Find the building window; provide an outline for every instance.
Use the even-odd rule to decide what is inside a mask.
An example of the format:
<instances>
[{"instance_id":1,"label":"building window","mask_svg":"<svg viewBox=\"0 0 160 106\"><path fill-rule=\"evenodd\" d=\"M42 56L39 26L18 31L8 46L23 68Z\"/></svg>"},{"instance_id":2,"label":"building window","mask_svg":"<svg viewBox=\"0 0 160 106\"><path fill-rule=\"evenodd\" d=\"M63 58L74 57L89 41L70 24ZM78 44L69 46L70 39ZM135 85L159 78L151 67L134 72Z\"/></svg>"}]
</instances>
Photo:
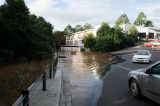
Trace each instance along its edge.
<instances>
[{"instance_id":1,"label":"building window","mask_svg":"<svg viewBox=\"0 0 160 106\"><path fill-rule=\"evenodd\" d=\"M74 46L77 46L78 45L78 41L74 41Z\"/></svg>"},{"instance_id":2,"label":"building window","mask_svg":"<svg viewBox=\"0 0 160 106\"><path fill-rule=\"evenodd\" d=\"M154 39L154 33L149 33L149 37L150 39Z\"/></svg>"},{"instance_id":3,"label":"building window","mask_svg":"<svg viewBox=\"0 0 160 106\"><path fill-rule=\"evenodd\" d=\"M140 33L138 34L140 38L141 39L146 38L146 33Z\"/></svg>"},{"instance_id":4,"label":"building window","mask_svg":"<svg viewBox=\"0 0 160 106\"><path fill-rule=\"evenodd\" d=\"M160 34L157 34L157 38L160 39Z\"/></svg>"}]
</instances>

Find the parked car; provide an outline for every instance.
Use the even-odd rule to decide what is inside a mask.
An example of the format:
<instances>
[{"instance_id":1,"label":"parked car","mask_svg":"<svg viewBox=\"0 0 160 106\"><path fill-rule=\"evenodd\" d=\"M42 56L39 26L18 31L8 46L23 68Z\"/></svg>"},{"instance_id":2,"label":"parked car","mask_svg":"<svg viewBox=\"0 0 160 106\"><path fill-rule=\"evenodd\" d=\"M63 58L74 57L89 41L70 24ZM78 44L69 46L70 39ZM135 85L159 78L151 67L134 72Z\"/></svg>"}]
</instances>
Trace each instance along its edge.
<instances>
[{"instance_id":1,"label":"parked car","mask_svg":"<svg viewBox=\"0 0 160 106\"><path fill-rule=\"evenodd\" d=\"M160 45L160 42L156 41L152 41L151 43L153 46L157 46Z\"/></svg>"},{"instance_id":2,"label":"parked car","mask_svg":"<svg viewBox=\"0 0 160 106\"><path fill-rule=\"evenodd\" d=\"M145 42L143 45L146 47L153 47L160 46L160 42L156 41L151 41L153 42Z\"/></svg>"},{"instance_id":3,"label":"parked car","mask_svg":"<svg viewBox=\"0 0 160 106\"><path fill-rule=\"evenodd\" d=\"M153 100L154 101L155 101L160 104L160 61L159 61L155 63L154 64L149 66L149 67L143 69L139 69L132 71L131 70L128 74L128 82L130 91L133 96L137 98L141 97L141 95L143 95Z\"/></svg>"},{"instance_id":4,"label":"parked car","mask_svg":"<svg viewBox=\"0 0 160 106\"><path fill-rule=\"evenodd\" d=\"M132 60L134 62L140 62L149 63L150 61L151 55L149 51L147 50L138 50L138 51L134 53Z\"/></svg>"},{"instance_id":5,"label":"parked car","mask_svg":"<svg viewBox=\"0 0 160 106\"><path fill-rule=\"evenodd\" d=\"M142 45L145 47L152 47L153 46L152 43L148 42L146 42Z\"/></svg>"}]
</instances>

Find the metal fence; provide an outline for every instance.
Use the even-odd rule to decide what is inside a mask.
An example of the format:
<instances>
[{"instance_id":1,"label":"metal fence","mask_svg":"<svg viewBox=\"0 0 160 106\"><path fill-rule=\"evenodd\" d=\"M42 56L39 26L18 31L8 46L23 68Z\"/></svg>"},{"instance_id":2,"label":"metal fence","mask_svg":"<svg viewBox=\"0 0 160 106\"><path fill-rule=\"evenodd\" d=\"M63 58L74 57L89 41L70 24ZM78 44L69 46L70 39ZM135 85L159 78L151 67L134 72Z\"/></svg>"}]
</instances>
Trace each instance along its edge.
<instances>
[{"instance_id":1,"label":"metal fence","mask_svg":"<svg viewBox=\"0 0 160 106\"><path fill-rule=\"evenodd\" d=\"M51 79L54 78L56 72L56 68L58 61L58 54L56 53L54 54L53 55L53 59L52 63L48 66L48 69L44 71L40 77L27 89L26 90L22 90L21 93L22 94L18 99L12 106L29 106L30 99L32 98L35 93L36 89L41 82L42 84L42 90L45 91L46 91L46 86L47 88L46 84L46 80L47 78Z\"/></svg>"}]
</instances>

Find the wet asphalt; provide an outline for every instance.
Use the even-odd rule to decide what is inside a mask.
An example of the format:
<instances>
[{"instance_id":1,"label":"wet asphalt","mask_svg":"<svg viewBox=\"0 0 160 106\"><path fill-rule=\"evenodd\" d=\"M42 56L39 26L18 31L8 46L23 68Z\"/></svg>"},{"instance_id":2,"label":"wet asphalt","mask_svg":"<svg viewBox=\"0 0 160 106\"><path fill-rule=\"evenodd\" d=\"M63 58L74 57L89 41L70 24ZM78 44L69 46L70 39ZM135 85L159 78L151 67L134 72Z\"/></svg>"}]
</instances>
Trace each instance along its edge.
<instances>
[{"instance_id":1,"label":"wet asphalt","mask_svg":"<svg viewBox=\"0 0 160 106\"><path fill-rule=\"evenodd\" d=\"M145 68L157 61L160 60L160 51L151 51L152 57L151 56L151 61L149 64L135 63L134 63L130 60L132 60L133 53L130 53L118 55L120 57L126 61L124 61L122 62L117 64L113 64L111 67L110 71L106 73L105 78L104 76L102 88L101 95L97 104L97 106L158 106L160 105L152 101L145 97L140 98L142 99L137 99L131 96L131 95L128 88L128 73L129 71L141 68Z\"/></svg>"}]
</instances>

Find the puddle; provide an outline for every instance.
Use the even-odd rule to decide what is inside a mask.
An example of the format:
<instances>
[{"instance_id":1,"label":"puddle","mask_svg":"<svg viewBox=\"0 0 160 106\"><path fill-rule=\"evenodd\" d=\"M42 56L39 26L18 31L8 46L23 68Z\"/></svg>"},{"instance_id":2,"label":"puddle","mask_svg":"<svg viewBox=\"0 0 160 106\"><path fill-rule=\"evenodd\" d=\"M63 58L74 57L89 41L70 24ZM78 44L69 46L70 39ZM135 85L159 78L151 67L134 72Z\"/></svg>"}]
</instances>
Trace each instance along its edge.
<instances>
[{"instance_id":1,"label":"puddle","mask_svg":"<svg viewBox=\"0 0 160 106\"><path fill-rule=\"evenodd\" d=\"M67 51L69 52L62 52L59 54L67 57L65 58L59 58L59 63L58 63L60 67L69 78L70 80L71 86L70 86L72 98L72 102L73 106L96 106L97 101L100 95L102 86L102 79L101 81L102 76L100 72L100 71L105 69L106 65L106 63L111 57L111 55L106 53L83 52L79 52L73 51L75 52L71 52Z\"/></svg>"}]
</instances>

